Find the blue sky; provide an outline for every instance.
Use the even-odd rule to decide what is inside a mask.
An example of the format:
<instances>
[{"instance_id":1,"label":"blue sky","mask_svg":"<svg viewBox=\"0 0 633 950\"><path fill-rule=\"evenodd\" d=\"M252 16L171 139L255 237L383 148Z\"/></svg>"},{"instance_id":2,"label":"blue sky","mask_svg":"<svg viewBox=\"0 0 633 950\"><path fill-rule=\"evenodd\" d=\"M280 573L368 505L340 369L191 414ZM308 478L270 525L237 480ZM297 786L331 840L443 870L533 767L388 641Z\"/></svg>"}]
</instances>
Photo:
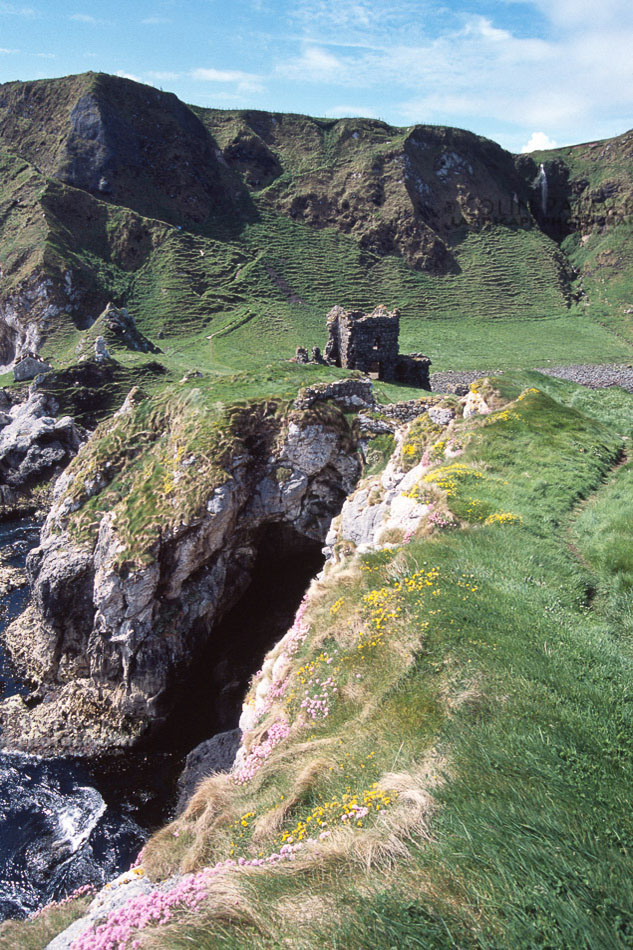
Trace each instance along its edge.
<instances>
[{"instance_id":1,"label":"blue sky","mask_svg":"<svg viewBox=\"0 0 633 950\"><path fill-rule=\"evenodd\" d=\"M361 115L377 117L397 125L424 123L456 125L489 136L515 152L531 146L587 141L620 133L633 126L633 3L629 0L497 0L479 3L456 0L449 5L431 0L144 0L37 0L0 2L0 81L34 79L92 70L129 76L174 92L188 102L224 108L256 108L330 116Z\"/></svg>"}]
</instances>

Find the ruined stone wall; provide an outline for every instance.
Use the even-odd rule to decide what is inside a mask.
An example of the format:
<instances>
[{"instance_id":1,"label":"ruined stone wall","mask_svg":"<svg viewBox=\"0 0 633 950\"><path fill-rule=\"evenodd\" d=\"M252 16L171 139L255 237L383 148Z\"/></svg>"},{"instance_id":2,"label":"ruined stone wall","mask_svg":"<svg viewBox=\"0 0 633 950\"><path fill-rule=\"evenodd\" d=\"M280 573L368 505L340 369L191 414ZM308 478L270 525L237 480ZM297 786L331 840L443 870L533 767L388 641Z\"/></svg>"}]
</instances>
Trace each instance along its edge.
<instances>
[{"instance_id":1,"label":"ruined stone wall","mask_svg":"<svg viewBox=\"0 0 633 950\"><path fill-rule=\"evenodd\" d=\"M372 407L375 403L373 392L373 385L370 379L343 379L329 383L317 384L302 390L295 401L294 408L300 410L307 410L316 402L331 399L337 405L346 410L353 410L362 407Z\"/></svg>"},{"instance_id":2,"label":"ruined stone wall","mask_svg":"<svg viewBox=\"0 0 633 950\"><path fill-rule=\"evenodd\" d=\"M400 355L397 360L395 370L394 381L408 386L422 388L430 391L431 387L429 373L431 361L429 358L421 354L411 354L409 355Z\"/></svg>"},{"instance_id":3,"label":"ruined stone wall","mask_svg":"<svg viewBox=\"0 0 633 950\"><path fill-rule=\"evenodd\" d=\"M346 311L340 307L335 307L328 316L329 339L326 349L326 360L344 368L356 369L368 373L376 373L380 379L391 380L395 379L398 357L399 313L397 309L390 312L383 306L379 306L370 314L366 315L361 311Z\"/></svg>"}]
</instances>

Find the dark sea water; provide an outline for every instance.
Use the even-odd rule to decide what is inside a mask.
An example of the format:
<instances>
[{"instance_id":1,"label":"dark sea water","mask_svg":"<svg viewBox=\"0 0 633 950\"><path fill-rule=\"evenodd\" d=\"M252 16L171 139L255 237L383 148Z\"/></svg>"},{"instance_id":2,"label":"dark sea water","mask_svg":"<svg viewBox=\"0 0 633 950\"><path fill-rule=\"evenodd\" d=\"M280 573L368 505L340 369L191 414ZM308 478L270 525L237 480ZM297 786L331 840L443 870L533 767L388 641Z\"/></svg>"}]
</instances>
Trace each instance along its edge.
<instances>
[{"instance_id":1,"label":"dark sea water","mask_svg":"<svg viewBox=\"0 0 633 950\"><path fill-rule=\"evenodd\" d=\"M17 753L0 753L0 919L26 916L51 901L62 898L84 884L101 885L129 866L146 838L131 809L114 801L111 792L112 779L95 780L95 771L77 760L42 759ZM23 568L28 551L38 542L39 528L30 520L19 520L0 524L0 551L5 562ZM26 606L29 590L25 586L0 599L0 631ZM29 693L0 652L0 689L4 697Z\"/></svg>"}]
</instances>

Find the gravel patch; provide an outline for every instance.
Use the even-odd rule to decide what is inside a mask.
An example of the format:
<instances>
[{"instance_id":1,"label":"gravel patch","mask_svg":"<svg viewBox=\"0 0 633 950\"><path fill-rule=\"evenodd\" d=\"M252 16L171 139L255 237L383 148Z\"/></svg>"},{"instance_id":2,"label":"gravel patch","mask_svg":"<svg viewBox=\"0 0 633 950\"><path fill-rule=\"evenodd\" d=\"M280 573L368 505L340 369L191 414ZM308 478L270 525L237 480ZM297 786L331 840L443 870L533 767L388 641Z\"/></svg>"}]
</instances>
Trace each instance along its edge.
<instances>
[{"instance_id":1,"label":"gravel patch","mask_svg":"<svg viewBox=\"0 0 633 950\"><path fill-rule=\"evenodd\" d=\"M633 366L629 364L606 364L600 365L578 364L568 366L541 368L538 371L551 376L581 384L591 389L605 388L616 386L633 393Z\"/></svg>"},{"instance_id":2,"label":"gravel patch","mask_svg":"<svg viewBox=\"0 0 633 950\"><path fill-rule=\"evenodd\" d=\"M430 377L431 391L436 392L456 393L458 395L465 395L468 391L469 385L476 380L481 378L486 375L494 376L503 372L500 370L490 370L480 371L450 371L446 372L432 373Z\"/></svg>"},{"instance_id":3,"label":"gravel patch","mask_svg":"<svg viewBox=\"0 0 633 950\"><path fill-rule=\"evenodd\" d=\"M593 389L605 388L616 386L633 393L633 365L627 364L575 364L565 366L536 368L538 372L557 378L577 383ZM484 371L461 371L437 373L431 374L431 388L433 392L454 392L460 395L465 393L471 383L485 375L492 376L502 374L502 370L488 370Z\"/></svg>"}]
</instances>

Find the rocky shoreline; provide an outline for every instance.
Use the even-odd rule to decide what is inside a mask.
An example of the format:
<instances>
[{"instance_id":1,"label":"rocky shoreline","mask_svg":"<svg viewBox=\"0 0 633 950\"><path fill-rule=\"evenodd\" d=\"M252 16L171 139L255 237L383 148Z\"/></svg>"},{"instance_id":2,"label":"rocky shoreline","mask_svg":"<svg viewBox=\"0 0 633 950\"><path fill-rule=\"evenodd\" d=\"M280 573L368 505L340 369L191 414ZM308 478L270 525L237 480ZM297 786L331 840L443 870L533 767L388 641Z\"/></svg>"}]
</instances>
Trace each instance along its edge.
<instances>
[{"instance_id":1,"label":"rocky shoreline","mask_svg":"<svg viewBox=\"0 0 633 950\"><path fill-rule=\"evenodd\" d=\"M537 367L533 370L549 376L569 381L594 389L616 386L633 393L633 364L571 364L565 366ZM431 374L431 388L433 392L455 392L468 387L471 383L485 375L502 375L505 371L498 369L492 369L484 371L445 371Z\"/></svg>"}]
</instances>

